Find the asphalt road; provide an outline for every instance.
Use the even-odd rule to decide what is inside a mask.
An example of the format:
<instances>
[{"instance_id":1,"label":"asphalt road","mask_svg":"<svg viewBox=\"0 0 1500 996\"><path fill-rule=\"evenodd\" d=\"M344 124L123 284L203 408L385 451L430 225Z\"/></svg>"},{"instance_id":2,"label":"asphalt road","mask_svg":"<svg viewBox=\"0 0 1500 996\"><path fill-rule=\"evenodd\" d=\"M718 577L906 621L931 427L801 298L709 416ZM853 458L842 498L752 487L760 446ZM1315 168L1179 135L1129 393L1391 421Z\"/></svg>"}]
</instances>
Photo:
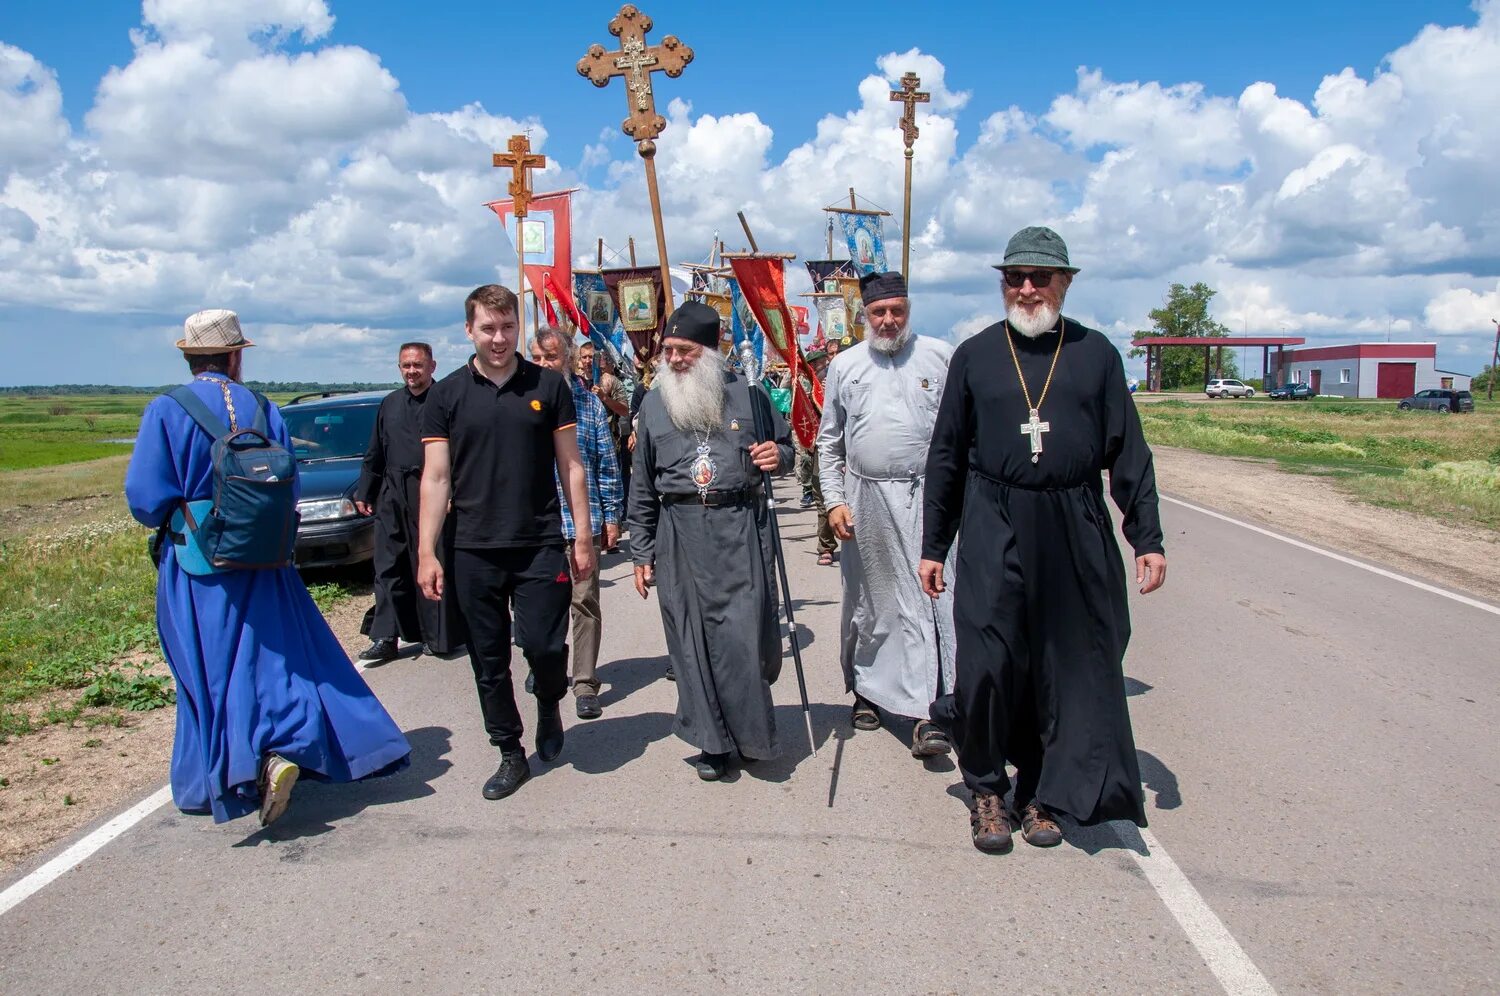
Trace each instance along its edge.
<instances>
[{"instance_id":1,"label":"asphalt road","mask_svg":"<svg viewBox=\"0 0 1500 996\"><path fill-rule=\"evenodd\" d=\"M810 512L782 513L821 752L808 756L790 666L775 691L787 755L718 785L700 783L685 760L695 752L669 734L675 687L663 680L664 646L656 605L634 595L624 558L605 559L604 719L570 723L565 754L508 801L485 802L478 789L497 761L481 730L467 661L399 660L367 676L414 746L412 768L386 781L352 786L299 785L289 816L262 832L252 818L221 826L165 807L0 918L0 992L669 991L966 992L1003 986L1014 992L1493 991L1500 986L1500 878L1489 839L1500 809L1500 718L1495 679L1500 618L1168 503L1169 582L1159 594L1133 600L1136 633L1125 665L1152 826L1144 839L1130 828L1071 829L1063 847L986 857L971 847L959 780L950 761L926 769L906 752L907 729L852 735L836 657L838 571L815 566Z\"/></svg>"}]
</instances>

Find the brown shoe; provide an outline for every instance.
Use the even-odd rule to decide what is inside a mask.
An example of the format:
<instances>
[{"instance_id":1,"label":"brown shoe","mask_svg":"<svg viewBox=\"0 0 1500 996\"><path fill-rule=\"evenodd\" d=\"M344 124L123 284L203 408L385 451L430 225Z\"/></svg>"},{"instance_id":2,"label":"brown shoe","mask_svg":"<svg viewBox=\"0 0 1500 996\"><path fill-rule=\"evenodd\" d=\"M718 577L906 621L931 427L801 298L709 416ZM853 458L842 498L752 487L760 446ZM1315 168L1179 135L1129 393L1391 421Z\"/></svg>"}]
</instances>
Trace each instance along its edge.
<instances>
[{"instance_id":1,"label":"brown shoe","mask_svg":"<svg viewBox=\"0 0 1500 996\"><path fill-rule=\"evenodd\" d=\"M1025 806L1021 815L1021 826L1023 839L1030 845L1038 847L1052 847L1058 845L1063 839L1062 829L1045 808L1033 801Z\"/></svg>"},{"instance_id":2,"label":"brown shoe","mask_svg":"<svg viewBox=\"0 0 1500 996\"><path fill-rule=\"evenodd\" d=\"M1010 815L999 796L991 793L975 793L975 808L971 814L971 831L974 847L987 853L1002 854L1010 852L1013 846L1012 834L1014 829Z\"/></svg>"},{"instance_id":3,"label":"brown shoe","mask_svg":"<svg viewBox=\"0 0 1500 996\"><path fill-rule=\"evenodd\" d=\"M928 720L919 720L914 725L911 752L914 757L923 759L950 754L952 749L951 742L946 732Z\"/></svg>"}]
</instances>

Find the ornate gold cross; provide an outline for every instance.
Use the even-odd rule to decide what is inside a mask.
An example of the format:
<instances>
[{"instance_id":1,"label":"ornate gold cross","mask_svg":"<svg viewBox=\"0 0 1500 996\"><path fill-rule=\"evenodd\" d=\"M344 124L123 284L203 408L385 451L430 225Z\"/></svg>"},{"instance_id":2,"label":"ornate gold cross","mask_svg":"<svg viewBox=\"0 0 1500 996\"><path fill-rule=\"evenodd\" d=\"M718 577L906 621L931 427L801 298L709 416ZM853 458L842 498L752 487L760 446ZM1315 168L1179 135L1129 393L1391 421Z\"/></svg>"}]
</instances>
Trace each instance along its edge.
<instances>
[{"instance_id":1,"label":"ornate gold cross","mask_svg":"<svg viewBox=\"0 0 1500 996\"><path fill-rule=\"evenodd\" d=\"M888 98L892 101L901 102L905 104L900 123L904 138L907 156L911 157L914 144L920 133L915 120L915 104L930 102L930 93L917 90L920 85L920 78L914 72L906 72L901 79L901 89L891 91Z\"/></svg>"},{"instance_id":2,"label":"ornate gold cross","mask_svg":"<svg viewBox=\"0 0 1500 996\"><path fill-rule=\"evenodd\" d=\"M520 219L527 215L532 194L529 170L544 168L547 163L546 156L530 152L529 136L517 133L508 140L509 153L493 153L492 166L499 168L511 168L514 174L507 187L513 202L515 218Z\"/></svg>"},{"instance_id":3,"label":"ornate gold cross","mask_svg":"<svg viewBox=\"0 0 1500 996\"><path fill-rule=\"evenodd\" d=\"M625 4L607 26L611 34L621 39L621 50L609 53L602 45L593 44L577 66L578 72L598 87L606 87L614 76L625 77L629 115L622 123L623 132L639 143L647 143L659 135L666 125L665 119L656 112L650 73L661 71L673 78L679 77L694 57L693 50L673 35L666 35L659 45L647 45L644 35L654 27L652 20L632 4ZM643 147L642 156L648 155Z\"/></svg>"}]
</instances>

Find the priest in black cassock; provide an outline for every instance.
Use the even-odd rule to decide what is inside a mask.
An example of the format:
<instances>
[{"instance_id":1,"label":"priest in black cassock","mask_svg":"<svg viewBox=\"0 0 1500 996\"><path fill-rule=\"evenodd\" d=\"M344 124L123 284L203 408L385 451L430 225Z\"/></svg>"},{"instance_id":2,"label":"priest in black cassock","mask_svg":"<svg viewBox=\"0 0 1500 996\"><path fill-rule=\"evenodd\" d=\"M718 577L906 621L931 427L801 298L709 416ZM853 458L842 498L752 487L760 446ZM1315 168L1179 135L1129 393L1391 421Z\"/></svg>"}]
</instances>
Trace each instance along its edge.
<instances>
[{"instance_id":1,"label":"priest in black cassock","mask_svg":"<svg viewBox=\"0 0 1500 996\"><path fill-rule=\"evenodd\" d=\"M763 388L722 369L718 313L702 302L687 302L668 318L652 391L645 395L637 422L629 517L636 590L646 599L654 577L679 699L673 732L703 752L693 762L701 779L722 779L734 754L745 760L771 759L778 751L770 685L779 675L782 653L778 631L773 550L761 471L775 472L790 466L793 456L790 431Z\"/></svg>"},{"instance_id":2,"label":"priest in black cassock","mask_svg":"<svg viewBox=\"0 0 1500 996\"><path fill-rule=\"evenodd\" d=\"M956 671L953 714L942 717L953 726L962 776L975 798L970 830L976 848L993 853L1009 852L1017 821L1028 844L1052 847L1063 838L1054 814L1062 813L1085 825L1118 818L1146 826L1138 763L1126 702L1122 663L1130 631L1125 572L1103 496L1102 472L1108 472L1110 494L1123 516L1122 529L1135 554L1135 580L1144 594L1161 587L1166 571L1152 458L1127 387L1120 352L1102 333L1061 317L1062 304L1075 272L1062 239L1048 228L1025 228L1011 239L1001 264L1006 318L956 347L928 453L920 578L931 598L944 590L943 560L958 535L955 590ZM1017 768L1012 808L1005 808L1007 757Z\"/></svg>"},{"instance_id":3,"label":"priest in black cassock","mask_svg":"<svg viewBox=\"0 0 1500 996\"><path fill-rule=\"evenodd\" d=\"M381 403L354 496L356 508L363 515L375 515L374 584L375 604L366 616L362 629L373 641L359 656L366 663L382 663L397 657L398 639L421 644L428 655L445 656L461 649L465 641L462 623L451 595L445 594L440 602L423 598L416 584L419 494L424 455L418 424L436 366L429 343L412 341L399 347L398 363L405 385L389 394Z\"/></svg>"}]
</instances>

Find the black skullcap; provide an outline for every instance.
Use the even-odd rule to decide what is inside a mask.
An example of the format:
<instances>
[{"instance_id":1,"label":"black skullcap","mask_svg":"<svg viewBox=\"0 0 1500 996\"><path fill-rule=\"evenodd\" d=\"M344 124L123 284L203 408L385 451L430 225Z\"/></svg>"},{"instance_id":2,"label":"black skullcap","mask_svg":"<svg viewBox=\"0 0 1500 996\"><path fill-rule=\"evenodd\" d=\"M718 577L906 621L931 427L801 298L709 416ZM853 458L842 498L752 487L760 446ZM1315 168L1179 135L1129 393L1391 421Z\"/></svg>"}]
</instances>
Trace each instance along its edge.
<instances>
[{"instance_id":1,"label":"black skullcap","mask_svg":"<svg viewBox=\"0 0 1500 996\"><path fill-rule=\"evenodd\" d=\"M667 319L663 333L663 339L670 338L684 339L712 348L718 348L720 333L720 320L718 312L711 307L699 301L687 301L678 307Z\"/></svg>"},{"instance_id":2,"label":"black skullcap","mask_svg":"<svg viewBox=\"0 0 1500 996\"><path fill-rule=\"evenodd\" d=\"M866 307L878 301L894 298L908 298L906 281L901 272L868 273L859 279L862 301Z\"/></svg>"}]
</instances>

